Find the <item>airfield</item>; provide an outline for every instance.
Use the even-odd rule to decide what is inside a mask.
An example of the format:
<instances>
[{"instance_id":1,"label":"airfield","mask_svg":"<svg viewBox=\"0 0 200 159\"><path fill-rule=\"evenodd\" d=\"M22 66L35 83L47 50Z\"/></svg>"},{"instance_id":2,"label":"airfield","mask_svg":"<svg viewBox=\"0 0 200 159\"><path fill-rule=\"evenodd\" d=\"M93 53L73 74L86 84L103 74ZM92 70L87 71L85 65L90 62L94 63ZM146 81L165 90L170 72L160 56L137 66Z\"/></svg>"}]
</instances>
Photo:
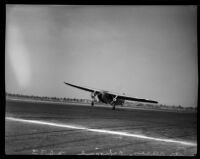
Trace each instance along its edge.
<instances>
[{"instance_id":1,"label":"airfield","mask_svg":"<svg viewBox=\"0 0 200 159\"><path fill-rule=\"evenodd\" d=\"M19 100L6 100L5 129L5 154L52 155L126 155L141 156L145 155L152 156L194 156L197 152L197 113L186 113L162 111L131 109L123 107L116 107L116 110L112 110L112 106L103 106L99 105L92 107L86 104L64 104L53 102L39 102Z\"/></svg>"}]
</instances>

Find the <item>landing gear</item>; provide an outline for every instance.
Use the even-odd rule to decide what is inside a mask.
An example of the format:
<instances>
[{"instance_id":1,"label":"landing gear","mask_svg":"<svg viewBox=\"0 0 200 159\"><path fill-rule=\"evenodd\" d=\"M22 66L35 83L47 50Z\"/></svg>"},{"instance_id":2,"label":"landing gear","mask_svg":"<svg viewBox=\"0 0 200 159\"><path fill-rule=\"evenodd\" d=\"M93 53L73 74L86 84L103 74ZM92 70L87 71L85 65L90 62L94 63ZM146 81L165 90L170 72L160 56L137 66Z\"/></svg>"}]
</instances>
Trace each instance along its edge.
<instances>
[{"instance_id":1,"label":"landing gear","mask_svg":"<svg viewBox=\"0 0 200 159\"><path fill-rule=\"evenodd\" d=\"M94 101L92 101L91 104L92 108L94 105Z\"/></svg>"},{"instance_id":2,"label":"landing gear","mask_svg":"<svg viewBox=\"0 0 200 159\"><path fill-rule=\"evenodd\" d=\"M98 94L96 92L92 92L91 95L92 100L91 104L92 108L94 106L95 96Z\"/></svg>"},{"instance_id":3,"label":"landing gear","mask_svg":"<svg viewBox=\"0 0 200 159\"><path fill-rule=\"evenodd\" d=\"M118 96L116 95L113 99L113 101L111 103L113 106L112 110L115 110L115 107L117 99Z\"/></svg>"}]
</instances>

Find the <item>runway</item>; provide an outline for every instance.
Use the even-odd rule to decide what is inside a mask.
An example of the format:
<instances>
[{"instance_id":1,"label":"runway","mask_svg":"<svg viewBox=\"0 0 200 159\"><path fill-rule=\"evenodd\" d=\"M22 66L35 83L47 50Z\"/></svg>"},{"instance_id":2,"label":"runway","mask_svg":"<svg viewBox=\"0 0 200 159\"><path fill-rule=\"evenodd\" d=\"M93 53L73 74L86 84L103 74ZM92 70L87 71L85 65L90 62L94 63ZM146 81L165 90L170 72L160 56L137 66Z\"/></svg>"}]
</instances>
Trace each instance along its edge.
<instances>
[{"instance_id":1,"label":"runway","mask_svg":"<svg viewBox=\"0 0 200 159\"><path fill-rule=\"evenodd\" d=\"M192 156L196 154L197 150L196 135L197 137L197 113L183 113L159 111L147 110L117 108L114 112L110 107L95 106L95 107L70 104L46 103L37 103L26 101L14 101L8 100L6 101L5 138L5 150L6 154L28 154L71 155L139 155L182 156Z\"/></svg>"}]
</instances>

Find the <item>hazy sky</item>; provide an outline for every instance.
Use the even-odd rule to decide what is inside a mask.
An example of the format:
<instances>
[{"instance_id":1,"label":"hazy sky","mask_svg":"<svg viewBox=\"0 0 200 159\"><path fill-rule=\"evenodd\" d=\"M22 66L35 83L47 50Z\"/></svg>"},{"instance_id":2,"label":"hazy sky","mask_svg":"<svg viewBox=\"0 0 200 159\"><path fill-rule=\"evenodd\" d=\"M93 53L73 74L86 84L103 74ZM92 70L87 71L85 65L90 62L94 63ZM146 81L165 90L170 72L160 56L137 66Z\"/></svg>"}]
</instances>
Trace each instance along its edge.
<instances>
[{"instance_id":1,"label":"hazy sky","mask_svg":"<svg viewBox=\"0 0 200 159\"><path fill-rule=\"evenodd\" d=\"M30 95L63 97L90 98L90 93L67 86L63 82L70 82L84 86L108 90L120 93L125 93L129 96L152 99L157 101L162 104L189 106L197 106L198 78L197 53L197 11L196 6L67 6L23 5L6 5L6 44L5 63L6 91L10 93L17 93Z\"/></svg>"}]
</instances>

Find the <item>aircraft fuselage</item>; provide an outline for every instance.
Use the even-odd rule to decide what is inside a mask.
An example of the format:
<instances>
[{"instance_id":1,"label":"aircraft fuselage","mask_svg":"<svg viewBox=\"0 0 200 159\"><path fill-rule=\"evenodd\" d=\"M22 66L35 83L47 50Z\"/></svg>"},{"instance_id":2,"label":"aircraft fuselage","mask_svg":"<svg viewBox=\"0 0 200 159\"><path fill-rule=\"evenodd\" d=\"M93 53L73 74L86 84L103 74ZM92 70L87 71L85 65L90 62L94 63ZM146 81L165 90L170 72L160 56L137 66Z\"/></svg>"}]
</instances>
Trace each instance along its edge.
<instances>
[{"instance_id":1,"label":"aircraft fuselage","mask_svg":"<svg viewBox=\"0 0 200 159\"><path fill-rule=\"evenodd\" d=\"M100 101L106 104L117 105L123 105L125 100L119 99L116 98L116 101L115 98L117 96L110 95L112 94L108 94L105 92L101 92L103 93L99 93L97 96L99 100Z\"/></svg>"}]
</instances>

